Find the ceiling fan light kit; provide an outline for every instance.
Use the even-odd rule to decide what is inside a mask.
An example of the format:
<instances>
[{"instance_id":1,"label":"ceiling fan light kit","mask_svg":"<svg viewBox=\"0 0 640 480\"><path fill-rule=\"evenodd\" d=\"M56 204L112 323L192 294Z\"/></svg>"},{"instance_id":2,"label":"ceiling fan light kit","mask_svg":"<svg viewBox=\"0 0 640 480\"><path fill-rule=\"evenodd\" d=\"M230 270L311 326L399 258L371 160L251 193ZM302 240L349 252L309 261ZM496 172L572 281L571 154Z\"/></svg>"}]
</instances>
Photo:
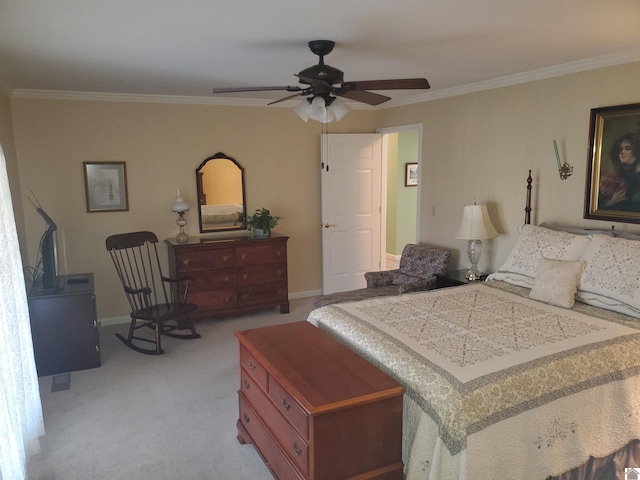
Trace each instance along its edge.
<instances>
[{"instance_id":1,"label":"ceiling fan light kit","mask_svg":"<svg viewBox=\"0 0 640 480\"><path fill-rule=\"evenodd\" d=\"M324 63L324 56L330 53L335 46L335 42L328 40L315 40L308 43L310 50L319 57L319 63L303 70L296 75L303 86L259 87L247 87L214 89L213 93L225 93L255 91L267 91L280 90L296 93L270 103L270 105L284 101L297 96L310 96L295 108L295 112L304 120L312 119L324 123L328 123L334 120L338 121L347 114L350 108L336 97L341 97L375 106L390 100L390 97L369 91L370 90L425 89L431 88L428 81L424 78L361 81L357 82L344 82L344 75L342 71Z\"/></svg>"},{"instance_id":2,"label":"ceiling fan light kit","mask_svg":"<svg viewBox=\"0 0 640 480\"><path fill-rule=\"evenodd\" d=\"M321 96L316 96L304 100L294 109L295 113L306 122L310 119L325 123L329 123L333 121L340 121L350 110L349 106L335 97L330 97L328 102Z\"/></svg>"}]
</instances>

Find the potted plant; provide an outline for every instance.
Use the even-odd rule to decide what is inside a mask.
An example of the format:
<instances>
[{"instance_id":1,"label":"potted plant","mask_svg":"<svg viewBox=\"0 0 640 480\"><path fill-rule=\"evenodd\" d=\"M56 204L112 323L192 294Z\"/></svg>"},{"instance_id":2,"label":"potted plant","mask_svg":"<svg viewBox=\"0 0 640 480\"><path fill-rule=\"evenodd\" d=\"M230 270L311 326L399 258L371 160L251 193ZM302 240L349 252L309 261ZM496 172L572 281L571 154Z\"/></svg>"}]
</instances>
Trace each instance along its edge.
<instances>
[{"instance_id":1,"label":"potted plant","mask_svg":"<svg viewBox=\"0 0 640 480\"><path fill-rule=\"evenodd\" d=\"M268 237L271 235L271 231L278 223L282 217L278 216L272 216L269 210L264 208L254 210L256 211L245 219L243 213L239 211L239 221L245 224L247 229L255 232L256 237Z\"/></svg>"}]
</instances>

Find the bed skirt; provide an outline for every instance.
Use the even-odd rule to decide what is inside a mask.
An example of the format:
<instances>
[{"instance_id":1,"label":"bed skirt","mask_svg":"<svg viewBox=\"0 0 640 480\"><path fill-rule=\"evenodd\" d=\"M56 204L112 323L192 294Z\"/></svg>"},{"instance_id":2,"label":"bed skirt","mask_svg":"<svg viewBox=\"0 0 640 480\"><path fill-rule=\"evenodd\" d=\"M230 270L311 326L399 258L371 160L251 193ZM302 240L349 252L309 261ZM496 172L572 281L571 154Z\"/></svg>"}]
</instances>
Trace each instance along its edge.
<instances>
[{"instance_id":1,"label":"bed skirt","mask_svg":"<svg viewBox=\"0 0 640 480\"><path fill-rule=\"evenodd\" d=\"M545 480L625 480L624 471L625 467L640 467L640 440L633 440L623 448L612 454L601 458L592 457L584 464L558 476L550 476Z\"/></svg>"}]
</instances>

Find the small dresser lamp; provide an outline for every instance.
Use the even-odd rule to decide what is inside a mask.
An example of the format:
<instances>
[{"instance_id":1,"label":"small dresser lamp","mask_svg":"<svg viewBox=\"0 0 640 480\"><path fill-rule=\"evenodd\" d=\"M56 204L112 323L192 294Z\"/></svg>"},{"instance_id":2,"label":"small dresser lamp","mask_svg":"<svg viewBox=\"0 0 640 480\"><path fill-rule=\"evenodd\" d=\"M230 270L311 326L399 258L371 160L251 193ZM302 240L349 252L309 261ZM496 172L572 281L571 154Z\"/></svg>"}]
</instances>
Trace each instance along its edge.
<instances>
[{"instance_id":1,"label":"small dresser lamp","mask_svg":"<svg viewBox=\"0 0 640 480\"><path fill-rule=\"evenodd\" d=\"M184 200L181 196L179 189L176 192L176 198L172 205L171 210L179 215L176 222L180 229L179 233L176 237L176 241L181 244L187 243L189 239L188 235L184 231L184 226L188 223L184 216L185 212L189 210L189 206Z\"/></svg>"},{"instance_id":2,"label":"small dresser lamp","mask_svg":"<svg viewBox=\"0 0 640 480\"><path fill-rule=\"evenodd\" d=\"M464 207L462 223L459 230L454 238L469 240L467 250L469 259L471 263L471 267L464 277L469 281L473 281L480 280L480 273L477 268L482 252L482 240L492 238L499 235L492 223L488 214L486 205L478 205L474 203L473 205L467 205Z\"/></svg>"}]
</instances>

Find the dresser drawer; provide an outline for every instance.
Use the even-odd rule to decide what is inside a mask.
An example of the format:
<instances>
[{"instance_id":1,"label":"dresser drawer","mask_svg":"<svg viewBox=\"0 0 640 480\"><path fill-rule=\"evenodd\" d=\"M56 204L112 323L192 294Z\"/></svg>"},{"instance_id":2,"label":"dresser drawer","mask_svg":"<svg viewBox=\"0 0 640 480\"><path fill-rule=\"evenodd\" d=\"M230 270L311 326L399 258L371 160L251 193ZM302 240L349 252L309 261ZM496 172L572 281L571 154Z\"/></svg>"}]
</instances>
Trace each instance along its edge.
<instances>
[{"instance_id":1,"label":"dresser drawer","mask_svg":"<svg viewBox=\"0 0 640 480\"><path fill-rule=\"evenodd\" d=\"M253 383L243 369L241 375L241 388L242 394L256 411L260 413L260 417L267 428L277 440L282 448L301 471L307 475L308 469L309 448L306 442L296 431L283 415L279 412L278 407L274 405L268 396Z\"/></svg>"},{"instance_id":2,"label":"dresser drawer","mask_svg":"<svg viewBox=\"0 0 640 480\"><path fill-rule=\"evenodd\" d=\"M268 372L260 362L247 350L240 344L240 365L265 392L268 388Z\"/></svg>"},{"instance_id":3,"label":"dresser drawer","mask_svg":"<svg viewBox=\"0 0 640 480\"><path fill-rule=\"evenodd\" d=\"M273 264L247 266L238 270L237 279L237 283L239 287L245 286L249 286L286 281L287 279L287 267L286 263L280 262L274 262Z\"/></svg>"},{"instance_id":4,"label":"dresser drawer","mask_svg":"<svg viewBox=\"0 0 640 480\"><path fill-rule=\"evenodd\" d=\"M239 405L240 415L239 420L251 437L255 446L260 452L267 463L268 467L274 472L278 480L304 480L304 477L295 468L268 431L258 416L245 399L241 393L239 393Z\"/></svg>"},{"instance_id":5,"label":"dresser drawer","mask_svg":"<svg viewBox=\"0 0 640 480\"><path fill-rule=\"evenodd\" d=\"M288 298L288 291L286 283L280 283L278 284L261 285L253 287L238 288L238 297L237 295L238 306L245 306L256 305L267 302L274 303L287 302Z\"/></svg>"},{"instance_id":6,"label":"dresser drawer","mask_svg":"<svg viewBox=\"0 0 640 480\"><path fill-rule=\"evenodd\" d=\"M235 259L234 248L228 248L206 249L184 249L176 251L176 268L181 272L200 270L227 268L233 268L235 265Z\"/></svg>"},{"instance_id":7,"label":"dresser drawer","mask_svg":"<svg viewBox=\"0 0 640 480\"><path fill-rule=\"evenodd\" d=\"M298 433L306 439L309 438L309 415L288 392L271 376L269 378L269 396L280 412L295 429Z\"/></svg>"},{"instance_id":8,"label":"dresser drawer","mask_svg":"<svg viewBox=\"0 0 640 480\"><path fill-rule=\"evenodd\" d=\"M196 292L205 291L213 293L217 290L224 289L234 289L236 276L234 269L225 269L223 270L219 270L184 272L184 276L190 279L189 286L189 292Z\"/></svg>"},{"instance_id":9,"label":"dresser drawer","mask_svg":"<svg viewBox=\"0 0 640 480\"><path fill-rule=\"evenodd\" d=\"M238 266L251 265L260 265L269 263L282 261L286 262L286 243L282 242L271 242L268 240L264 240L264 244L255 243L249 247L243 246L238 247L236 251L237 256L236 263Z\"/></svg>"},{"instance_id":10,"label":"dresser drawer","mask_svg":"<svg viewBox=\"0 0 640 480\"><path fill-rule=\"evenodd\" d=\"M206 291L189 292L187 299L189 303L195 303L201 310L220 309L226 309L234 307L237 305L236 298L236 292L232 289L228 289L224 290Z\"/></svg>"}]
</instances>

